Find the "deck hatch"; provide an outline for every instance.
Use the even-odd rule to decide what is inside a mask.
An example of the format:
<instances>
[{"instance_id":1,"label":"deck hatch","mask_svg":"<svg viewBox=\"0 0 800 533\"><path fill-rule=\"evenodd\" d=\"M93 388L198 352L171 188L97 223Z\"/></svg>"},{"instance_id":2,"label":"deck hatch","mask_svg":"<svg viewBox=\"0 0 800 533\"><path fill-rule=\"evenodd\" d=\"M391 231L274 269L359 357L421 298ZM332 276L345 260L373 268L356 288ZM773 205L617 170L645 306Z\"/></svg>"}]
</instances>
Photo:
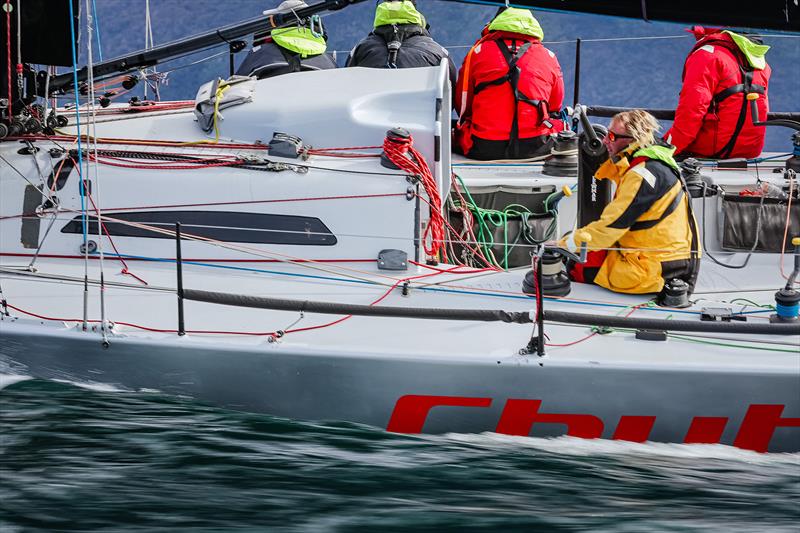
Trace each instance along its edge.
<instances>
[{"instance_id":1,"label":"deck hatch","mask_svg":"<svg viewBox=\"0 0 800 533\"><path fill-rule=\"evenodd\" d=\"M184 234L213 239L226 242L269 244L333 246L337 243L336 237L319 218L304 216L215 211L152 211L148 212L130 212L105 214L103 221L106 230L111 236L173 239L173 233L166 234L158 232L155 228L173 231L177 222L181 223ZM82 234L81 216L77 216L61 229L62 233ZM96 217L88 216L88 233L97 235L98 231ZM128 224L133 223L152 226L152 229Z\"/></svg>"}]
</instances>

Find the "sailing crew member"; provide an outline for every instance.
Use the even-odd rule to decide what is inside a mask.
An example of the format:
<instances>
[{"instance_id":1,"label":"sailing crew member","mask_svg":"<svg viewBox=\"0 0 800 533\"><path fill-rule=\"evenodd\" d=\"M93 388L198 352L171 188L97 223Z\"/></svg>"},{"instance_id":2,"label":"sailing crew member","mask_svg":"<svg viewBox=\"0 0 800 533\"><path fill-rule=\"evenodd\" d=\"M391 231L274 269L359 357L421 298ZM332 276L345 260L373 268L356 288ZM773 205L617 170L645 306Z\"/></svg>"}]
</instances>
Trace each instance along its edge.
<instances>
[{"instance_id":1,"label":"sailing crew member","mask_svg":"<svg viewBox=\"0 0 800 533\"><path fill-rule=\"evenodd\" d=\"M771 70L764 57L769 48L757 36L746 36L727 30L711 29L695 26L691 30L697 41L686 59L682 77L683 83L673 125L665 135L665 140L677 148L676 154L720 159L735 158L751 158L759 156L764 145L765 126L754 126L748 98L757 98L758 120L766 120L769 108L767 91Z\"/></svg>"},{"instance_id":2,"label":"sailing crew member","mask_svg":"<svg viewBox=\"0 0 800 533\"><path fill-rule=\"evenodd\" d=\"M446 58L449 64L449 73L451 84L455 84L456 76L456 69L446 49L437 43L430 35L425 18L417 9L413 0L387 0L376 5L373 31L352 49L347 59L346 66L351 67L392 68L407 68L437 66Z\"/></svg>"},{"instance_id":3,"label":"sailing crew member","mask_svg":"<svg viewBox=\"0 0 800 533\"><path fill-rule=\"evenodd\" d=\"M685 191L677 164L673 158L674 147L654 138L660 126L653 116L641 109L619 113L613 117L603 142L610 156L595 173L595 179L611 179L616 185L615 197L603 210L599 219L575 231L560 241L559 246L575 251L585 242L589 251L587 262L575 265L570 271L570 277L576 281L596 284L617 292L638 294L660 292L667 281L677 278L686 282L692 291L697 276L699 258L697 225L689 207L690 197Z\"/></svg>"},{"instance_id":4,"label":"sailing crew member","mask_svg":"<svg viewBox=\"0 0 800 533\"><path fill-rule=\"evenodd\" d=\"M237 70L235 75L254 76L260 79L272 77L283 74L302 71L330 69L336 68L336 63L327 52L327 36L319 18L298 19L297 25L274 29L267 33L254 35L254 46ZM306 3L300 0L286 0L273 10L264 11L264 16L291 12L307 7Z\"/></svg>"},{"instance_id":5,"label":"sailing crew member","mask_svg":"<svg viewBox=\"0 0 800 533\"><path fill-rule=\"evenodd\" d=\"M501 8L493 19L484 29L481 37L467 55L459 71L454 106L460 117L454 131L454 147L468 157L481 160L510 159L523 159L549 154L553 141L551 134L564 130L564 123L550 114L560 113L564 92L563 75L555 54L542 45L543 31L539 23L528 9Z\"/></svg>"}]
</instances>

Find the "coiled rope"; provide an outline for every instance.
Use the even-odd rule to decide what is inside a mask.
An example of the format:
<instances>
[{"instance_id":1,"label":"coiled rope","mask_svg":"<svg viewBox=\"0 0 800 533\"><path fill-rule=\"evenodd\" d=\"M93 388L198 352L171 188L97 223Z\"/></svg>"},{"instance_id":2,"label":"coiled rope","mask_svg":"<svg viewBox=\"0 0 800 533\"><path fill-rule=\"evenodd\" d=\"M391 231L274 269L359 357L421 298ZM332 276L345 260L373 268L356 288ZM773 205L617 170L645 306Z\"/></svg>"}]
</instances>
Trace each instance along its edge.
<instances>
[{"instance_id":1,"label":"coiled rope","mask_svg":"<svg viewBox=\"0 0 800 533\"><path fill-rule=\"evenodd\" d=\"M413 146L413 139L410 134L406 137L402 137L390 135L385 138L383 145L384 152L389 160L400 169L419 179L422 184L429 199L430 211L430 220L425 229L423 236L423 247L426 255L433 259L441 259L446 262L448 260L445 245L445 221L442 212L442 200L437 184L424 158Z\"/></svg>"}]
</instances>

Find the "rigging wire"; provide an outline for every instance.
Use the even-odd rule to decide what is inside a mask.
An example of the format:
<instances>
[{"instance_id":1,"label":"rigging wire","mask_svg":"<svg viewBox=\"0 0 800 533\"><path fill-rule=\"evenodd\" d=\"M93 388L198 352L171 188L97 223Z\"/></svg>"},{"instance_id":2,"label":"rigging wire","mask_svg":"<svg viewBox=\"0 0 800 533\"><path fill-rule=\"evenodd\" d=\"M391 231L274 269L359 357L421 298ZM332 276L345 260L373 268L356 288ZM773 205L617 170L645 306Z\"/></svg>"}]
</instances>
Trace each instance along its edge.
<instances>
[{"instance_id":1,"label":"rigging wire","mask_svg":"<svg viewBox=\"0 0 800 533\"><path fill-rule=\"evenodd\" d=\"M795 177L795 171L790 168L787 172L789 183L787 206L787 212L779 260L779 264L781 276L788 281L789 276L784 273L784 266L783 262L789 228L791 224L791 206L794 193ZM795 283L800 282L800 280L795 280Z\"/></svg>"},{"instance_id":2,"label":"rigging wire","mask_svg":"<svg viewBox=\"0 0 800 533\"><path fill-rule=\"evenodd\" d=\"M71 45L73 65L73 87L75 95L75 109L76 125L78 133L78 162L79 190L82 218L83 241L84 253L84 290L83 321L82 328L85 332L88 328L88 222L86 212L84 189L85 175L83 171L83 166L82 151L80 137L81 125L78 110L80 107L80 97L79 97L77 60L76 39L74 24L70 23ZM70 0L69 5L70 21L74 20L73 4ZM87 137L89 133L87 128ZM79 9L81 4L78 3Z\"/></svg>"},{"instance_id":3,"label":"rigging wire","mask_svg":"<svg viewBox=\"0 0 800 533\"><path fill-rule=\"evenodd\" d=\"M94 20L96 36L97 38L96 40L98 51L99 58L102 62L103 57L100 32L99 19L96 7L95 0L91 0L91 15ZM48 95L47 91L45 91L45 95Z\"/></svg>"},{"instance_id":4,"label":"rigging wire","mask_svg":"<svg viewBox=\"0 0 800 533\"><path fill-rule=\"evenodd\" d=\"M12 122L13 109L12 104L12 59L11 48L12 44L11 35L11 15L12 7L11 0L5 0L4 8L6 12L6 18L7 30L6 34L7 73L7 101L6 116L9 126Z\"/></svg>"},{"instance_id":5,"label":"rigging wire","mask_svg":"<svg viewBox=\"0 0 800 533\"><path fill-rule=\"evenodd\" d=\"M88 71L88 109L89 121L87 125L87 137L91 134L95 142L89 142L87 148L87 178L96 188L97 200L96 204L97 229L100 277L100 325L103 342L108 343L108 324L106 316L106 294L104 260L105 256L103 241L103 230L102 213L100 207L101 191L99 169L98 163L91 165L92 158L91 152L94 148L94 157L96 161L98 150L97 146L95 93L94 84L93 59L93 38L92 9L94 0L86 0L87 18L87 30L88 34L87 43ZM94 169L94 182L91 181L91 169ZM94 193L91 189L85 191L88 195ZM87 255L89 250L87 244L86 249ZM92 205L96 203L91 200Z\"/></svg>"}]
</instances>

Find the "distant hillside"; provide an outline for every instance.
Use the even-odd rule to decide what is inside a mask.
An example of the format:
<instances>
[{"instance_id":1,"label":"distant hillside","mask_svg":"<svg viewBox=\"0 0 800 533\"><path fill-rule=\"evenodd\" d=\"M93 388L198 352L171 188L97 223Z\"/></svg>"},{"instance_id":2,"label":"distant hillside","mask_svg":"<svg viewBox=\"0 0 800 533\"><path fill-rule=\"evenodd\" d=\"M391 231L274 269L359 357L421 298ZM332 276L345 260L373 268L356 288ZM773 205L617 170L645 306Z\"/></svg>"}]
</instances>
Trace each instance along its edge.
<instances>
[{"instance_id":1,"label":"distant hillside","mask_svg":"<svg viewBox=\"0 0 800 533\"><path fill-rule=\"evenodd\" d=\"M677 103L683 61L693 42L683 26L599 16L541 12L534 12L544 29L546 45L557 54L564 73L566 89L565 104L572 104L575 60L575 39L582 39L580 99L582 103L637 107L674 108ZM229 0L222 2L207 0L150 0L153 35L158 44L258 16L279 2L269 3L252 0ZM431 0L418 0L418 7L425 14L435 39L448 48L457 66L486 23L495 12L495 8ZM107 59L144 48L144 3L127 0L96 0L103 57ZM770 93L771 108L776 111L800 110L800 36L765 37L765 43L772 47L767 56L773 70ZM348 51L372 28L374 2L366 2L323 17L329 36L329 50L336 50L339 63L343 63ZM229 72L227 54L212 60L170 73L168 84L162 89L162 97L172 99L189 99L194 97L199 84ZM788 148L788 130L772 128L768 136L768 150L784 150ZM158 70L167 70L213 55L216 51L206 51L161 66ZM243 52L237 56L237 64L245 57Z\"/></svg>"}]
</instances>

